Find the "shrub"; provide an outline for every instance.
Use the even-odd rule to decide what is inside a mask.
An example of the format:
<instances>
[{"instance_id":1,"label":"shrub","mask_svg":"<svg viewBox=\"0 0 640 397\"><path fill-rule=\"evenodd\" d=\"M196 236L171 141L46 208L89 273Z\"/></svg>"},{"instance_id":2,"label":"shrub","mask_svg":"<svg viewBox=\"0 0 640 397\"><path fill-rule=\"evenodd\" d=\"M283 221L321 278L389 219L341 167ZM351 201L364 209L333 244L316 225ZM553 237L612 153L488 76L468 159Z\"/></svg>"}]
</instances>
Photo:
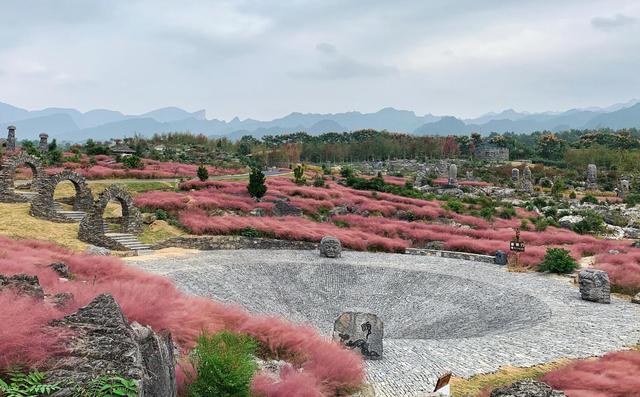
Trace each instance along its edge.
<instances>
[{"instance_id":1,"label":"shrub","mask_svg":"<svg viewBox=\"0 0 640 397\"><path fill-rule=\"evenodd\" d=\"M501 209L501 210L498 215L500 218L505 219L511 219L511 218L516 216L516 212L514 208L511 206L506 206Z\"/></svg>"},{"instance_id":2,"label":"shrub","mask_svg":"<svg viewBox=\"0 0 640 397\"><path fill-rule=\"evenodd\" d=\"M640 194L636 193L629 193L631 194L627 194L624 198L624 203L626 203L628 207L632 207L640 203Z\"/></svg>"},{"instance_id":3,"label":"shrub","mask_svg":"<svg viewBox=\"0 0 640 397\"><path fill-rule=\"evenodd\" d=\"M325 182L324 178L320 175L319 174L314 178L313 185L315 187L323 187L325 186Z\"/></svg>"},{"instance_id":4,"label":"shrub","mask_svg":"<svg viewBox=\"0 0 640 397\"><path fill-rule=\"evenodd\" d=\"M529 223L527 219L522 219L520 225L520 229L524 231L528 231L529 229Z\"/></svg>"},{"instance_id":5,"label":"shrub","mask_svg":"<svg viewBox=\"0 0 640 397\"><path fill-rule=\"evenodd\" d=\"M257 348L257 343L252 339L246 336L225 331L209 336L204 334L199 337L196 346L189 357L195 371L195 379L191 379L187 387L189 396L194 397L249 397L251 381L257 369L257 365L252 358Z\"/></svg>"},{"instance_id":6,"label":"shrub","mask_svg":"<svg viewBox=\"0 0 640 397\"><path fill-rule=\"evenodd\" d=\"M294 175L294 182L298 185L303 185L306 183L306 179L304 175L305 171L303 166L301 165L297 165L294 169L293 171Z\"/></svg>"},{"instance_id":7,"label":"shrub","mask_svg":"<svg viewBox=\"0 0 640 397\"><path fill-rule=\"evenodd\" d=\"M249 183L247 189L250 195L255 198L259 199L265 195L268 187L264 184L266 179L262 171L258 168L253 168L250 174L249 179Z\"/></svg>"},{"instance_id":8,"label":"shrub","mask_svg":"<svg viewBox=\"0 0 640 397\"><path fill-rule=\"evenodd\" d=\"M535 230L539 232L542 231L546 230L549 225L549 223L547 219L543 217L539 217L534 220Z\"/></svg>"},{"instance_id":9,"label":"shrub","mask_svg":"<svg viewBox=\"0 0 640 397\"><path fill-rule=\"evenodd\" d=\"M576 262L567 250L560 248L548 248L544 257L543 261L539 264L538 269L540 271L546 271L563 274L566 273L570 273L575 270L578 266Z\"/></svg>"},{"instance_id":10,"label":"shrub","mask_svg":"<svg viewBox=\"0 0 640 397\"><path fill-rule=\"evenodd\" d=\"M575 191L571 191L569 195L569 198L572 199L576 199L577 195L576 195Z\"/></svg>"},{"instance_id":11,"label":"shrub","mask_svg":"<svg viewBox=\"0 0 640 397\"><path fill-rule=\"evenodd\" d=\"M577 233L581 234L598 233L604 231L604 226L603 217L599 214L592 211L588 211L583 214L583 219L572 226L572 230Z\"/></svg>"},{"instance_id":12,"label":"shrub","mask_svg":"<svg viewBox=\"0 0 640 397\"><path fill-rule=\"evenodd\" d=\"M209 176L209 173L207 169L204 165L200 165L197 170L197 176L200 181L204 181L208 180Z\"/></svg>"},{"instance_id":13,"label":"shrub","mask_svg":"<svg viewBox=\"0 0 640 397\"><path fill-rule=\"evenodd\" d=\"M354 172L352 168L348 166L343 166L340 171L340 175L345 178L350 178L354 176Z\"/></svg>"},{"instance_id":14,"label":"shrub","mask_svg":"<svg viewBox=\"0 0 640 397\"><path fill-rule=\"evenodd\" d=\"M458 200L454 199L450 199L445 203L444 208L448 210L452 211L456 213L461 213L464 209L465 207L463 203Z\"/></svg>"},{"instance_id":15,"label":"shrub","mask_svg":"<svg viewBox=\"0 0 640 397\"><path fill-rule=\"evenodd\" d=\"M587 194L579 201L584 204L585 203L598 204L598 201L596 197L591 194Z\"/></svg>"},{"instance_id":16,"label":"shrub","mask_svg":"<svg viewBox=\"0 0 640 397\"><path fill-rule=\"evenodd\" d=\"M157 209L155 212L155 216L157 220L162 220L166 221L169 217L167 212L165 210L161 209Z\"/></svg>"},{"instance_id":17,"label":"shrub","mask_svg":"<svg viewBox=\"0 0 640 397\"><path fill-rule=\"evenodd\" d=\"M142 168L143 164L141 158L136 155L131 155L122 158L122 162L126 169L137 169Z\"/></svg>"},{"instance_id":18,"label":"shrub","mask_svg":"<svg viewBox=\"0 0 640 397\"><path fill-rule=\"evenodd\" d=\"M493 207L485 207L481 209L480 214L483 218L488 220L492 219L492 218L496 212L495 208Z\"/></svg>"}]
</instances>

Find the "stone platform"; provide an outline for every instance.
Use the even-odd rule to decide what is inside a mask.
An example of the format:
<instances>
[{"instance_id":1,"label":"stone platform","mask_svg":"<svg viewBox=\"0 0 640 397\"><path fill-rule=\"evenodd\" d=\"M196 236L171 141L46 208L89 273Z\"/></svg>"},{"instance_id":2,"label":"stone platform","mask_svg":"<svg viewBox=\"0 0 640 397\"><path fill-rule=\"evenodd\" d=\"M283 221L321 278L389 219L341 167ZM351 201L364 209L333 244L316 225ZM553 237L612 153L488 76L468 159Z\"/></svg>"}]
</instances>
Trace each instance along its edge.
<instances>
[{"instance_id":1,"label":"stone platform","mask_svg":"<svg viewBox=\"0 0 640 397\"><path fill-rule=\"evenodd\" d=\"M464 377L495 371L502 365L529 366L566 357L575 358L599 355L637 343L640 339L640 307L613 297L610 305L601 305L581 300L579 290L568 279L531 273L509 273L504 268L492 264L437 257L391 254L378 254L347 251L338 259L321 258L316 251L272 250L222 250L191 255L135 262L135 266L170 277L186 292L240 305L253 312L281 315L295 322L309 323L329 337L335 319L344 311L354 310L375 313L385 322L384 360L366 362L368 376L377 396L419 396L432 389L438 375L450 369L455 375Z\"/></svg>"}]
</instances>

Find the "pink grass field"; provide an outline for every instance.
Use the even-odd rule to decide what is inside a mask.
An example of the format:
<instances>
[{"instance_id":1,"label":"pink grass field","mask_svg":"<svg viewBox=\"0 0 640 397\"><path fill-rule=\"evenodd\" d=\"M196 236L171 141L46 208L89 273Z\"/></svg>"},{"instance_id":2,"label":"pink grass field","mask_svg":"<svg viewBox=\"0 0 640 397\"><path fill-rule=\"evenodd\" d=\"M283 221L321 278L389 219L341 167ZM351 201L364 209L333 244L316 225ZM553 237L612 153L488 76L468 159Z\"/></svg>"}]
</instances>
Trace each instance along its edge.
<instances>
[{"instance_id":1,"label":"pink grass field","mask_svg":"<svg viewBox=\"0 0 640 397\"><path fill-rule=\"evenodd\" d=\"M267 180L268 192L261 202L257 202L248 195L245 182L217 181L188 181L181 184L182 192L145 192L135 198L136 205L153 210L159 208L173 212L182 223L195 234L226 234L237 233L246 228L252 228L271 236L284 239L318 241L325 235L333 235L339 238L346 247L358 250L381 250L398 253L409 247L420 247L431 241L442 241L444 249L491 255L498 249L508 252L508 245L521 221L536 214L516 207L517 217L510 219L495 218L491 221L468 215L459 214L445 210L442 202L409 198L386 193L355 190L328 180L327 187L297 186L289 177L274 177ZM626 292L640 291L640 249L631 247L631 242L599 239L588 235L581 235L569 230L549 226L544 232L523 231L521 235L528 248L521 256L521 263L534 268L541 261L548 247L560 247L569 250L574 258L596 255L596 267L608 271L613 284ZM247 217L248 212L257 207L263 207L271 216L272 200L286 197L291 204L301 208L307 217ZM319 222L310 218L338 206L346 207L350 213L345 215L333 215L327 222ZM417 220L412 222L398 219L398 214L411 212ZM443 218L462 225L449 225L444 222L432 222ZM607 254L611 250L619 250L619 254ZM222 209L222 215L209 212Z\"/></svg>"},{"instance_id":2,"label":"pink grass field","mask_svg":"<svg viewBox=\"0 0 640 397\"><path fill-rule=\"evenodd\" d=\"M357 388L363 380L364 372L360 356L322 337L311 327L293 324L277 317L252 315L240 308L197 297L189 296L177 290L169 280L127 266L118 258L74 254L52 244L29 240L15 240L0 236L0 268L5 275L22 274L37 275L46 294L52 295L59 292L71 292L75 298L62 312L31 298L18 297L9 292L0 293L0 303L4 309L0 313L0 369L18 363L34 366L41 364L57 349L57 336L46 330L47 322L67 314L88 303L98 294L108 292L116 298L128 320L151 326L156 330L169 330L182 351L187 352L192 348L198 336L203 330L213 332L225 329L248 334L254 337L274 355L289 360L292 368L282 371L282 379L272 379L265 375L257 375L253 387L257 394L272 397L298 395L302 397L334 396L337 391ZM75 278L71 281L63 281L47 265L61 261L68 265ZM290 394L292 388L298 389L297 394ZM178 379L185 379L179 372Z\"/></svg>"}]
</instances>

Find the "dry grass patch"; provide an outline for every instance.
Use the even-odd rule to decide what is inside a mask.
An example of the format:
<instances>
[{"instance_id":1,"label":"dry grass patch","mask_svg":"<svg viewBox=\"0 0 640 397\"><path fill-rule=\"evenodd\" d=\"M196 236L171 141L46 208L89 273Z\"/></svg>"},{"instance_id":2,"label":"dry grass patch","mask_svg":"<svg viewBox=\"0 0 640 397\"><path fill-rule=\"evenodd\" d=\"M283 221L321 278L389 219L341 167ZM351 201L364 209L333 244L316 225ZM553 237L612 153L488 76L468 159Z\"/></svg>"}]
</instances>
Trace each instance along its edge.
<instances>
[{"instance_id":1,"label":"dry grass patch","mask_svg":"<svg viewBox=\"0 0 640 397\"><path fill-rule=\"evenodd\" d=\"M451 386L452 396L456 397L469 396L476 396L485 389L489 390L501 386L508 385L522 379L531 378L535 379L540 377L546 373L566 365L572 360L566 359L561 360L532 367L524 368L507 366L494 373L478 375L472 377L468 379L453 377L451 381Z\"/></svg>"},{"instance_id":2,"label":"dry grass patch","mask_svg":"<svg viewBox=\"0 0 640 397\"><path fill-rule=\"evenodd\" d=\"M83 251L88 245L77 239L79 223L60 223L52 222L33 217L29 215L29 211L30 203L22 203L16 204L0 203L0 235L3 235L19 239L35 239L47 241L58 244L76 251Z\"/></svg>"},{"instance_id":3,"label":"dry grass patch","mask_svg":"<svg viewBox=\"0 0 640 397\"><path fill-rule=\"evenodd\" d=\"M168 239L180 236L187 234L178 228L171 225L166 222L161 220L157 220L150 225L144 227L143 232L138 236L140 241L147 244L155 244Z\"/></svg>"}]
</instances>

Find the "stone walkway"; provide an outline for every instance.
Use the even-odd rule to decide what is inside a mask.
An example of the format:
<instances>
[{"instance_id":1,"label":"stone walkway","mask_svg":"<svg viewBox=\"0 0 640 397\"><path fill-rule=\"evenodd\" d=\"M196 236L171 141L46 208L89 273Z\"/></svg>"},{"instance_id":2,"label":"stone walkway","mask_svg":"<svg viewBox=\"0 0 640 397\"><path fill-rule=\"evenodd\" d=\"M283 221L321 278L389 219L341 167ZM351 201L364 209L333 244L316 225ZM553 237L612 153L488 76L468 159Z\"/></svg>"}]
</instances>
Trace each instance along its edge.
<instances>
[{"instance_id":1,"label":"stone walkway","mask_svg":"<svg viewBox=\"0 0 640 397\"><path fill-rule=\"evenodd\" d=\"M334 319L344 310L363 310L378 314L385 324L384 360L366 362L369 379L378 396L419 396L432 389L438 374L448 370L461 377L491 372L504 365L529 366L566 357L574 358L598 355L640 342L640 306L614 298L610 306L582 301L577 288L566 279L530 273L510 273L495 265L450 259L392 254L344 252L341 259L320 258L316 252L297 251L243 250L239 251L213 251L171 258L163 258L131 263L148 271L169 276L186 292L241 305L253 312L279 314L293 321L313 324L323 334L330 335Z\"/></svg>"}]
</instances>

